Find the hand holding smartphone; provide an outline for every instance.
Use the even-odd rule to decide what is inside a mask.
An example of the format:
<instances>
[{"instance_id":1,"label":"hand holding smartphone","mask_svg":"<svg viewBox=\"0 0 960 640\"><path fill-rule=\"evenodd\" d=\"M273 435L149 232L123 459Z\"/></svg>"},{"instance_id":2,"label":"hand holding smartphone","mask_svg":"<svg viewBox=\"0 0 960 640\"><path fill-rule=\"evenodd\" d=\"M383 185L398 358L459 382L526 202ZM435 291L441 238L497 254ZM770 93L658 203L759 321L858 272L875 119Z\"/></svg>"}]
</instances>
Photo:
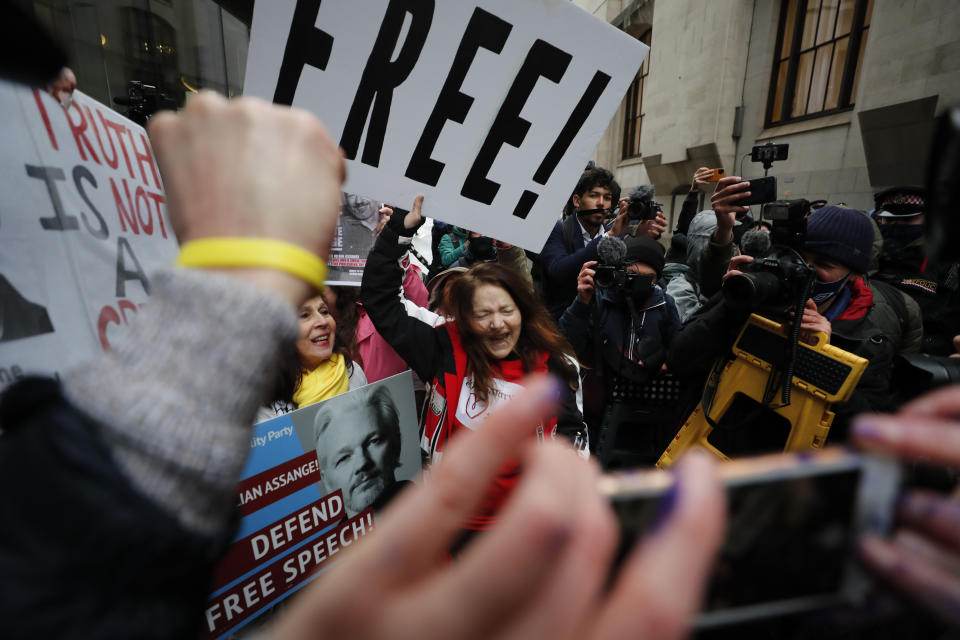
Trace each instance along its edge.
<instances>
[{"instance_id":1,"label":"hand holding smartphone","mask_svg":"<svg viewBox=\"0 0 960 640\"><path fill-rule=\"evenodd\" d=\"M763 177L750 179L748 189L750 195L737 200L731 203L739 206L746 206L771 202L777 200L777 180L775 176L767 176Z\"/></svg>"},{"instance_id":2,"label":"hand holding smartphone","mask_svg":"<svg viewBox=\"0 0 960 640\"><path fill-rule=\"evenodd\" d=\"M716 168L711 170L712 174L708 177L704 178L704 181L709 182L716 182L725 176L725 170L722 168Z\"/></svg>"},{"instance_id":3,"label":"hand holding smartphone","mask_svg":"<svg viewBox=\"0 0 960 640\"><path fill-rule=\"evenodd\" d=\"M855 542L863 534L885 534L890 528L899 479L898 467L891 459L847 452L837 448L816 452L772 455L734 460L718 466L718 471L727 489L729 508L727 534L709 585L704 610L696 622L697 627L711 627L856 601L863 597L869 582L855 561ZM603 477L600 489L610 500L621 526L623 549L627 549L650 528L656 526L662 496L669 494L673 476L662 471L613 473Z\"/></svg>"}]
</instances>

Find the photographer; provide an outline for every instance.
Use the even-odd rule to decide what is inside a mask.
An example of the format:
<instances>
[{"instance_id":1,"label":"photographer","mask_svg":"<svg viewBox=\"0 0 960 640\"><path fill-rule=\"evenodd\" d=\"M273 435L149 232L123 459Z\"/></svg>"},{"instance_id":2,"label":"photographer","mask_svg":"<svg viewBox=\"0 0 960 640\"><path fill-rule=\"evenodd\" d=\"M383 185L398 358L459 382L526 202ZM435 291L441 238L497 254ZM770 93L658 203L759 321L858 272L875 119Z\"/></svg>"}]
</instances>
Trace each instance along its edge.
<instances>
[{"instance_id":1,"label":"photographer","mask_svg":"<svg viewBox=\"0 0 960 640\"><path fill-rule=\"evenodd\" d=\"M632 401L615 394L617 389L630 383L644 384L661 370L666 356L666 347L681 324L674 300L657 284L664 267L664 248L653 239L629 237L624 240L608 237L598 242L601 264L590 260L583 265L578 278L577 296L559 320L560 329L570 341L578 358L590 368L584 379L584 417L594 437L615 414L614 403ZM655 458L661 451L650 451Z\"/></svg>"},{"instance_id":2,"label":"photographer","mask_svg":"<svg viewBox=\"0 0 960 640\"><path fill-rule=\"evenodd\" d=\"M629 223L628 198L618 200L618 213L611 227L605 231L603 222L611 208L616 184L610 171L597 167L584 172L577 183L572 199L577 214L556 223L540 254L540 260L544 273L544 300L553 318L559 318L577 294L577 276L584 262L597 259L597 246L603 235L622 236L627 232ZM661 212L638 224L632 235L656 238L666 229L666 222Z\"/></svg>"},{"instance_id":3,"label":"photographer","mask_svg":"<svg viewBox=\"0 0 960 640\"><path fill-rule=\"evenodd\" d=\"M443 269L449 268L464 254L469 244L470 231L450 224L440 240L437 246L440 258L440 264Z\"/></svg>"},{"instance_id":4,"label":"photographer","mask_svg":"<svg viewBox=\"0 0 960 640\"><path fill-rule=\"evenodd\" d=\"M498 250L494 239L475 232L468 232L469 238L463 246L463 251L460 257L448 265L448 268L453 267L464 267L468 268L476 264L487 262L498 262Z\"/></svg>"},{"instance_id":5,"label":"photographer","mask_svg":"<svg viewBox=\"0 0 960 640\"><path fill-rule=\"evenodd\" d=\"M867 270L873 239L872 225L866 215L856 210L828 206L817 210L807 219L806 236L801 253L807 264L815 270L815 280L800 321L801 339L809 339L814 331L827 333L831 344L867 359L869 363L849 401L831 408L837 415L831 432L833 442L845 438L848 421L853 414L864 411L890 411L896 408L896 397L891 386L892 363L897 351L915 348L922 331L917 307L893 288L867 284L861 275ZM716 296L676 334L666 362L676 376L702 381L715 359L729 354L731 345L753 309L749 307L740 309L732 307L723 295ZM720 181L713 202L718 218L746 208L735 205L736 199L748 194L748 184L732 176ZM740 273L739 268L753 260L749 255L732 258L725 280Z\"/></svg>"}]
</instances>

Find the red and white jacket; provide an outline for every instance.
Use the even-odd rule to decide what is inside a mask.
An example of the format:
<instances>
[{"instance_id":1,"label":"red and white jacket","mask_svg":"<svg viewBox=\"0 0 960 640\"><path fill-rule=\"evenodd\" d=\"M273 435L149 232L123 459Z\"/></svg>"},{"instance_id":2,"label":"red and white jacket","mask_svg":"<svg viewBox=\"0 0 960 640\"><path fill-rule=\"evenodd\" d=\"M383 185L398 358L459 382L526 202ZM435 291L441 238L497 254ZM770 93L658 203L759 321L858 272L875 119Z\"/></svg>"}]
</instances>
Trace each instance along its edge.
<instances>
[{"instance_id":1,"label":"red and white jacket","mask_svg":"<svg viewBox=\"0 0 960 640\"><path fill-rule=\"evenodd\" d=\"M461 343L459 331L454 321L434 327L408 315L396 293L403 271L398 261L406 250L405 245L389 224L382 231L368 257L363 277L361 296L364 306L379 332L422 379L432 381L432 390L425 414L421 450L427 465L439 462L448 441L463 430L480 428L484 419L498 405L505 402L521 388L519 381L528 373L561 370L563 354L542 354L534 371L524 371L520 360L503 360L498 363L499 373L487 403L480 402L473 392L473 377L468 372L467 358ZM587 435L576 393L570 389L557 415L537 426L532 435L541 438L565 436L586 456ZM515 461L508 461L500 471L481 507L463 526L468 529L484 529L491 526L499 509L518 479L519 467Z\"/></svg>"}]
</instances>

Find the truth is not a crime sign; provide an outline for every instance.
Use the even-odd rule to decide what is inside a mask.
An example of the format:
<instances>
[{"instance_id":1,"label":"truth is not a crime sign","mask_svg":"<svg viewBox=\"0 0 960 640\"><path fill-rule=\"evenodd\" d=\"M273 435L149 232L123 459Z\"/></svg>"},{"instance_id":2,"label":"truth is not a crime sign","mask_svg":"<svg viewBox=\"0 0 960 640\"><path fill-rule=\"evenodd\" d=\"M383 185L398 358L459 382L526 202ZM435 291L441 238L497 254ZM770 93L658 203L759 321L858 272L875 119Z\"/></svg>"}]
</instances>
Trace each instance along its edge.
<instances>
[{"instance_id":1,"label":"truth is not a crime sign","mask_svg":"<svg viewBox=\"0 0 960 640\"><path fill-rule=\"evenodd\" d=\"M323 121L348 158L347 190L407 208L419 192L425 194L424 214L539 252L598 141L649 49L632 37L563 0L528 2L501 0L438 2L430 0L276 0L255 5L244 93L311 111Z\"/></svg>"},{"instance_id":2,"label":"truth is not a crime sign","mask_svg":"<svg viewBox=\"0 0 960 640\"><path fill-rule=\"evenodd\" d=\"M53 375L108 348L148 300L152 271L172 264L179 248L167 214L162 182L145 129L77 90L66 109L47 93L3 80L0 84L0 112L6 117L0 132L0 364L0 390L27 374Z\"/></svg>"}]
</instances>

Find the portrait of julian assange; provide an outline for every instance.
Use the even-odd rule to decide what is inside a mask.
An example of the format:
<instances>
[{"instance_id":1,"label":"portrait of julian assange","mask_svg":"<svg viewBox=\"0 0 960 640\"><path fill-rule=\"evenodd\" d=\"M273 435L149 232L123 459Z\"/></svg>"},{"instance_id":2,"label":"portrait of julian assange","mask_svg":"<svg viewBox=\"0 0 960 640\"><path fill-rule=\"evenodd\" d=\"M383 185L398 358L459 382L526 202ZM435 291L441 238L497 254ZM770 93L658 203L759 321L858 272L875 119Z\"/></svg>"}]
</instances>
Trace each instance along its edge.
<instances>
[{"instance_id":1,"label":"portrait of julian assange","mask_svg":"<svg viewBox=\"0 0 960 640\"><path fill-rule=\"evenodd\" d=\"M378 511L408 482L397 479L396 475L401 459L402 443L399 413L387 385L369 385L322 403L318 408L313 420L314 441L322 478L321 482L327 494L341 489L346 515L351 518L368 507Z\"/></svg>"}]
</instances>

